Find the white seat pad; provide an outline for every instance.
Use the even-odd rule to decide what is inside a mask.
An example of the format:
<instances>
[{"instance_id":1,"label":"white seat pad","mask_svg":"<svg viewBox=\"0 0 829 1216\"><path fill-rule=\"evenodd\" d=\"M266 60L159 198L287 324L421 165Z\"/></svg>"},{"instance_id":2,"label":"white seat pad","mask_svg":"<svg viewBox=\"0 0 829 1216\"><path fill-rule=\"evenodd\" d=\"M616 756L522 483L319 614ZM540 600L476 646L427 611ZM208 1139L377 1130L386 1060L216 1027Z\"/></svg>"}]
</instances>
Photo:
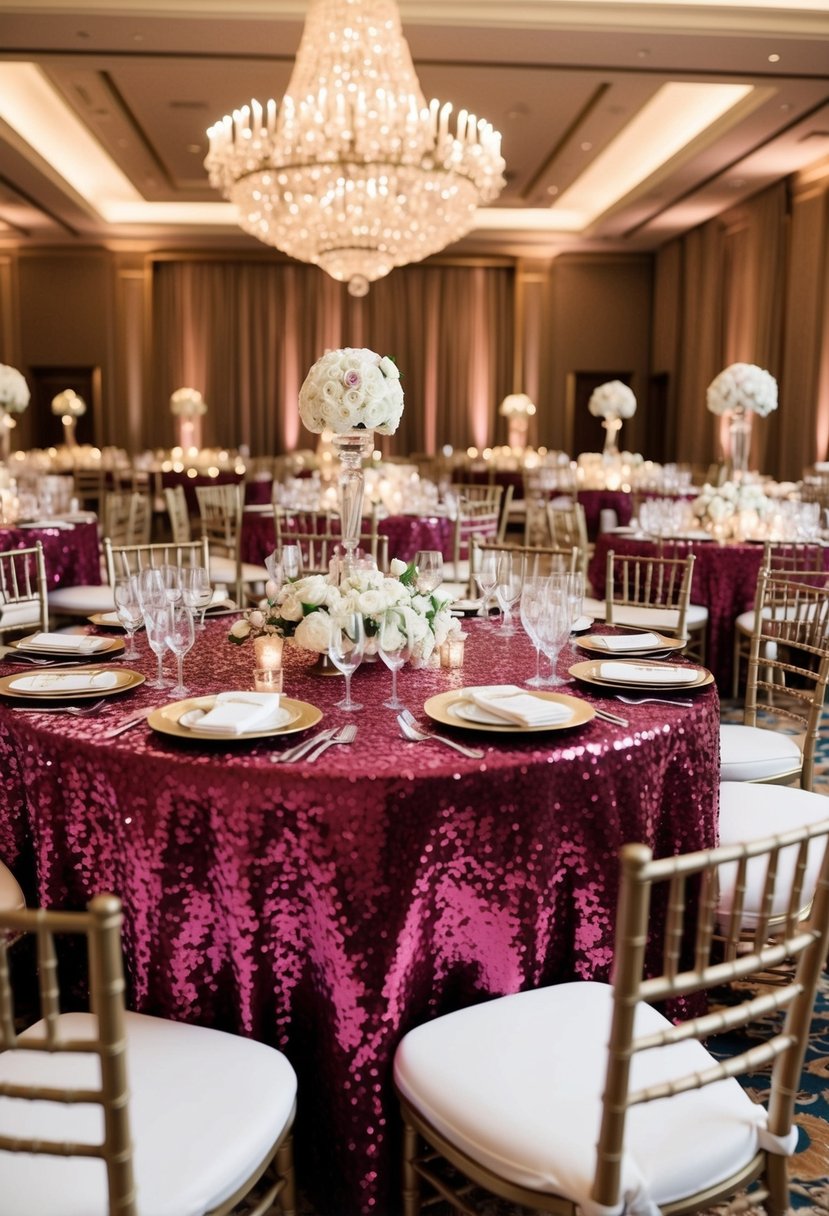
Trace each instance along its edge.
<instances>
[{"instance_id":1,"label":"white seat pad","mask_svg":"<svg viewBox=\"0 0 829 1216\"><path fill-rule=\"evenodd\" d=\"M100 585L83 585L56 589L48 591L48 604L50 609L69 614L86 615L101 612L114 611L115 607L112 587L105 584Z\"/></svg>"},{"instance_id":2,"label":"white seat pad","mask_svg":"<svg viewBox=\"0 0 829 1216\"><path fill-rule=\"evenodd\" d=\"M722 781L762 781L791 772L798 772L802 764L802 750L796 738L773 729L766 729L738 724L721 724L720 729L720 743L721 757L720 776Z\"/></svg>"},{"instance_id":3,"label":"white seat pad","mask_svg":"<svg viewBox=\"0 0 829 1216\"><path fill-rule=\"evenodd\" d=\"M296 1077L284 1055L258 1042L203 1028L130 1013L126 1014L131 1123L139 1216L199 1216L223 1202L249 1177L288 1124L295 1098ZM107 1216L108 1208L104 1165L93 1159L56 1157L0 1152L0 1208L5 1216ZM49 1138L101 1141L100 1108L0 1099L0 1131L5 1134L36 1135ZM88 1085L98 1083L96 1059L82 1054L53 1056L24 1051L0 1053L0 1079L35 1078L46 1084ZM66 1014L62 1019L65 1035L85 1039L95 1032L90 1014Z\"/></svg>"},{"instance_id":4,"label":"white seat pad","mask_svg":"<svg viewBox=\"0 0 829 1216\"><path fill-rule=\"evenodd\" d=\"M640 626L665 629L676 629L678 622L678 610L630 605L624 606L614 606L614 625ZM708 622L708 610L704 606L690 604L686 614L686 628L702 628ZM584 601L584 612L595 619L604 620L606 612L606 601L587 596Z\"/></svg>"},{"instance_id":5,"label":"white seat pad","mask_svg":"<svg viewBox=\"0 0 829 1216\"><path fill-rule=\"evenodd\" d=\"M740 782L723 782L720 786L719 841L721 845L738 844L767 837L809 824L820 823L829 817L829 800L825 796L793 787L770 785L747 786ZM746 872L743 925L749 929L756 924L766 871L765 861L749 862ZM794 877L794 869L797 859L797 849L791 846L781 853L775 897L772 903L772 916L783 916ZM802 907L808 907L815 889L822 859L823 844L819 841L810 845L803 885ZM728 914L732 907L737 868L721 867L719 903L721 913Z\"/></svg>"},{"instance_id":6,"label":"white seat pad","mask_svg":"<svg viewBox=\"0 0 829 1216\"><path fill-rule=\"evenodd\" d=\"M30 600L9 603L3 601L0 596L0 628L8 629L29 624L38 625L41 618L39 601Z\"/></svg>"},{"instance_id":7,"label":"white seat pad","mask_svg":"<svg viewBox=\"0 0 829 1216\"><path fill-rule=\"evenodd\" d=\"M394 1074L398 1089L443 1135L472 1158L517 1184L566 1196L590 1212L589 1194L595 1170L595 1150L601 1111L612 996L610 986L589 982L558 985L493 1000L420 1026L405 1036L396 1054ZM628 1213L653 1213L653 1208L722 1181L757 1152L759 1129L766 1125L765 1109L753 1103L734 1079L631 1109L628 1119L622 1167L622 1193L629 1202ZM710 1065L711 1058L700 1044L694 1041L636 1055L633 1066L633 1088ZM665 1018L647 1006L638 1007L636 1031L666 1026Z\"/></svg>"},{"instance_id":8,"label":"white seat pad","mask_svg":"<svg viewBox=\"0 0 829 1216\"><path fill-rule=\"evenodd\" d=\"M236 578L236 561L231 558L211 555L209 560L210 566L210 577L212 582L234 583ZM265 567L242 562L242 580L245 583L266 582L270 577Z\"/></svg>"}]
</instances>

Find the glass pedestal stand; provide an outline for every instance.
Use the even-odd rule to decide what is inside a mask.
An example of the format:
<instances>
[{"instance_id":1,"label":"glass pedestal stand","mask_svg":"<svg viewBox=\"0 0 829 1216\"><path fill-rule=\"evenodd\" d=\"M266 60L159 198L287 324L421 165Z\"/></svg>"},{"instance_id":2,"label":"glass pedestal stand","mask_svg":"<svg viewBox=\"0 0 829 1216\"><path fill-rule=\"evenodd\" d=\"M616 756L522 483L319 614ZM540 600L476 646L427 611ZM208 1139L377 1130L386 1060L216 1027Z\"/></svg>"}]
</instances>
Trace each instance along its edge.
<instances>
[{"instance_id":1,"label":"glass pedestal stand","mask_svg":"<svg viewBox=\"0 0 829 1216\"><path fill-rule=\"evenodd\" d=\"M364 486L363 460L371 452L373 445L373 433L369 430L354 430L334 435L332 442L340 463L338 480L340 500L340 513L343 555L342 575L347 576L354 567L354 551L358 548L361 529Z\"/></svg>"},{"instance_id":2,"label":"glass pedestal stand","mask_svg":"<svg viewBox=\"0 0 829 1216\"><path fill-rule=\"evenodd\" d=\"M618 442L618 436L622 426L622 419L618 416L608 416L602 423L606 433L603 451L604 458L615 458L619 455Z\"/></svg>"},{"instance_id":3,"label":"glass pedestal stand","mask_svg":"<svg viewBox=\"0 0 829 1216\"><path fill-rule=\"evenodd\" d=\"M751 411L741 410L730 413L728 427L730 454L733 480L737 481L741 480L749 470L749 459L751 442L752 422L752 416Z\"/></svg>"}]
</instances>

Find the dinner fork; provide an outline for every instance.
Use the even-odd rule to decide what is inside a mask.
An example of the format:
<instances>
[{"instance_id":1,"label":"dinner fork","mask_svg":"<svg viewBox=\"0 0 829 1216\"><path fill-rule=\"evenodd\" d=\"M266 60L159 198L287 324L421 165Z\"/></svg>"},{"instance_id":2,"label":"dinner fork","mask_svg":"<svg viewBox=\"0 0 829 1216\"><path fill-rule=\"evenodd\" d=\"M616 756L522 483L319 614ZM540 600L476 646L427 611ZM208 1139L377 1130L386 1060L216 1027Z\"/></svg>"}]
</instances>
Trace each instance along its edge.
<instances>
[{"instance_id":1,"label":"dinner fork","mask_svg":"<svg viewBox=\"0 0 829 1216\"><path fill-rule=\"evenodd\" d=\"M357 726L352 724L347 724L340 728L327 739L321 742L306 756L306 760L310 763L316 761L319 757L327 748L336 744L351 744L357 735Z\"/></svg>"},{"instance_id":2,"label":"dinner fork","mask_svg":"<svg viewBox=\"0 0 829 1216\"><path fill-rule=\"evenodd\" d=\"M13 709L18 712L53 713L63 713L83 717L94 715L102 710L107 703L102 699L81 707L72 706L50 707L24 706L14 706Z\"/></svg>"},{"instance_id":3,"label":"dinner fork","mask_svg":"<svg viewBox=\"0 0 829 1216\"><path fill-rule=\"evenodd\" d=\"M284 763L296 761L301 758L309 751L324 740L330 739L335 732L334 727L315 734L310 737L278 754L271 756L271 762L276 763Z\"/></svg>"},{"instance_id":4,"label":"dinner fork","mask_svg":"<svg viewBox=\"0 0 829 1216\"><path fill-rule=\"evenodd\" d=\"M420 727L409 710L405 709L396 717L403 735L408 741L417 742L432 740L441 742L470 759L481 759L485 754L483 750L470 747L446 736L428 731Z\"/></svg>"},{"instance_id":5,"label":"dinner fork","mask_svg":"<svg viewBox=\"0 0 829 1216\"><path fill-rule=\"evenodd\" d=\"M691 707L694 703L690 700L684 699L662 698L649 696L639 697L633 697L617 694L617 699L625 704L634 705L652 703L684 707Z\"/></svg>"}]
</instances>

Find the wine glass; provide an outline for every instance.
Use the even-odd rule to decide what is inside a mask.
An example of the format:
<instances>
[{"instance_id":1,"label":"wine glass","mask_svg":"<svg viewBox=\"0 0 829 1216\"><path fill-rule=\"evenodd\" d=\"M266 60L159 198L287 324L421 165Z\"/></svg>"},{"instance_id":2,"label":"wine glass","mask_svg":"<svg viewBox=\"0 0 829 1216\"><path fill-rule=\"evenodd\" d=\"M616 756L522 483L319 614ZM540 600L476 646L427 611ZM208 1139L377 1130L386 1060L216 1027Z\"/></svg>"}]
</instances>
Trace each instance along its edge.
<instances>
[{"instance_id":1,"label":"wine glass","mask_svg":"<svg viewBox=\"0 0 829 1216\"><path fill-rule=\"evenodd\" d=\"M397 691L397 672L411 656L412 640L405 619L401 613L389 613L384 616L377 634L377 650L382 660L392 673L392 690L390 698L383 703L385 707L397 710L405 708L404 703L399 699Z\"/></svg>"},{"instance_id":2,"label":"wine glass","mask_svg":"<svg viewBox=\"0 0 829 1216\"><path fill-rule=\"evenodd\" d=\"M567 682L556 674L556 664L562 648L569 637L571 621L570 602L566 592L556 587L548 587L543 608L537 625L540 647L550 662L551 668L549 675L540 677L541 686L558 686Z\"/></svg>"},{"instance_id":3,"label":"wine glass","mask_svg":"<svg viewBox=\"0 0 829 1216\"><path fill-rule=\"evenodd\" d=\"M189 693L183 682L183 658L193 646L195 638L193 614L190 608L182 604L171 604L166 614L164 630L164 642L176 658L177 666L177 682L172 691L175 695L182 697Z\"/></svg>"},{"instance_id":4,"label":"wine glass","mask_svg":"<svg viewBox=\"0 0 829 1216\"><path fill-rule=\"evenodd\" d=\"M212 601L213 595L213 590L210 582L208 570L202 566L195 566L182 569L182 598L184 605L190 608L194 613L198 610L200 614L199 629L203 630L205 626L205 614Z\"/></svg>"},{"instance_id":5,"label":"wine glass","mask_svg":"<svg viewBox=\"0 0 829 1216\"><path fill-rule=\"evenodd\" d=\"M530 687L541 687L544 682L540 674L540 663L541 649L539 635L539 621L545 605L548 583L546 578L537 576L524 579L520 602L520 616L521 622L536 651L536 667L534 676L525 681Z\"/></svg>"},{"instance_id":6,"label":"wine glass","mask_svg":"<svg viewBox=\"0 0 829 1216\"><path fill-rule=\"evenodd\" d=\"M502 612L502 622L500 632L502 636L513 636L516 632L512 618L512 610L520 598L523 581L523 555L503 551L498 554L495 590L497 600Z\"/></svg>"},{"instance_id":7,"label":"wine glass","mask_svg":"<svg viewBox=\"0 0 829 1216\"><path fill-rule=\"evenodd\" d=\"M279 554L279 566L281 564L282 576L285 581L295 581L302 576L303 566L302 550L299 544L288 544L283 546Z\"/></svg>"},{"instance_id":8,"label":"wine glass","mask_svg":"<svg viewBox=\"0 0 829 1216\"><path fill-rule=\"evenodd\" d=\"M139 600L143 612L146 608L155 605L163 605L167 602L165 588L164 577L160 568L149 566L140 569L135 577Z\"/></svg>"},{"instance_id":9,"label":"wine glass","mask_svg":"<svg viewBox=\"0 0 829 1216\"><path fill-rule=\"evenodd\" d=\"M143 614L147 637L150 648L157 657L157 674L155 680L147 680L147 687L166 688L168 684L163 675L163 654L167 644L168 620L172 607L166 600L162 602L156 601L144 604Z\"/></svg>"},{"instance_id":10,"label":"wine glass","mask_svg":"<svg viewBox=\"0 0 829 1216\"><path fill-rule=\"evenodd\" d=\"M583 615L584 591L584 574L580 571L572 571L567 576L567 594L569 599L571 616L571 630Z\"/></svg>"},{"instance_id":11,"label":"wine glass","mask_svg":"<svg viewBox=\"0 0 829 1216\"><path fill-rule=\"evenodd\" d=\"M481 614L488 619L488 605L497 582L497 553L493 551L480 552L478 567L473 575L482 595L482 603Z\"/></svg>"},{"instance_id":12,"label":"wine glass","mask_svg":"<svg viewBox=\"0 0 829 1216\"><path fill-rule=\"evenodd\" d=\"M116 610L119 620L128 637L128 644L124 654L125 659L133 659L139 657L138 651L135 645L135 633L143 621L141 603L139 597L137 584L134 576L125 576L116 579L113 589L113 593Z\"/></svg>"},{"instance_id":13,"label":"wine glass","mask_svg":"<svg viewBox=\"0 0 829 1216\"><path fill-rule=\"evenodd\" d=\"M421 550L416 553L414 561L416 569L415 587L420 594L429 594L438 588L443 579L443 553L438 550Z\"/></svg>"},{"instance_id":14,"label":"wine glass","mask_svg":"<svg viewBox=\"0 0 829 1216\"><path fill-rule=\"evenodd\" d=\"M159 567L161 573L167 602L171 604L180 604L182 600L182 572L181 567L170 564L165 564Z\"/></svg>"},{"instance_id":15,"label":"wine glass","mask_svg":"<svg viewBox=\"0 0 829 1216\"><path fill-rule=\"evenodd\" d=\"M363 618L360 613L347 613L333 622L329 637L328 656L345 677L345 697L336 703L336 707L349 712L361 709L362 705L353 701L351 697L351 680L354 672L362 661L364 653L365 637Z\"/></svg>"}]
</instances>

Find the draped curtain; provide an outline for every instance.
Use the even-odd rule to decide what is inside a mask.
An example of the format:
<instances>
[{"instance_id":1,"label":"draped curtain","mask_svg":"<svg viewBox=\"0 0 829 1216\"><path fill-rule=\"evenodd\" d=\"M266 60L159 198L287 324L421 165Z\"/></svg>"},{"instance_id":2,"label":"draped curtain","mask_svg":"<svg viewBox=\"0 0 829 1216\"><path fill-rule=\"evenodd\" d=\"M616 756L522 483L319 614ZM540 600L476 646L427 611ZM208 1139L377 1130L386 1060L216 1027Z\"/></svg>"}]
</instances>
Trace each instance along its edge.
<instances>
[{"instance_id":1,"label":"draped curtain","mask_svg":"<svg viewBox=\"0 0 829 1216\"><path fill-rule=\"evenodd\" d=\"M397 435L381 443L388 452L432 451L444 444L481 446L493 440L497 405L512 387L513 357L511 338L513 327L513 268L486 266L414 266L374 284L367 298L353 299L344 288L313 267L236 261L163 260L155 263L153 279L154 397L162 401L182 385L200 389L209 408L203 422L204 442L224 446L247 445L253 454L272 454L312 445L317 441L301 428L297 410L298 391L309 367L327 348L363 345L394 358L402 371L406 406Z\"/></svg>"}]
</instances>

